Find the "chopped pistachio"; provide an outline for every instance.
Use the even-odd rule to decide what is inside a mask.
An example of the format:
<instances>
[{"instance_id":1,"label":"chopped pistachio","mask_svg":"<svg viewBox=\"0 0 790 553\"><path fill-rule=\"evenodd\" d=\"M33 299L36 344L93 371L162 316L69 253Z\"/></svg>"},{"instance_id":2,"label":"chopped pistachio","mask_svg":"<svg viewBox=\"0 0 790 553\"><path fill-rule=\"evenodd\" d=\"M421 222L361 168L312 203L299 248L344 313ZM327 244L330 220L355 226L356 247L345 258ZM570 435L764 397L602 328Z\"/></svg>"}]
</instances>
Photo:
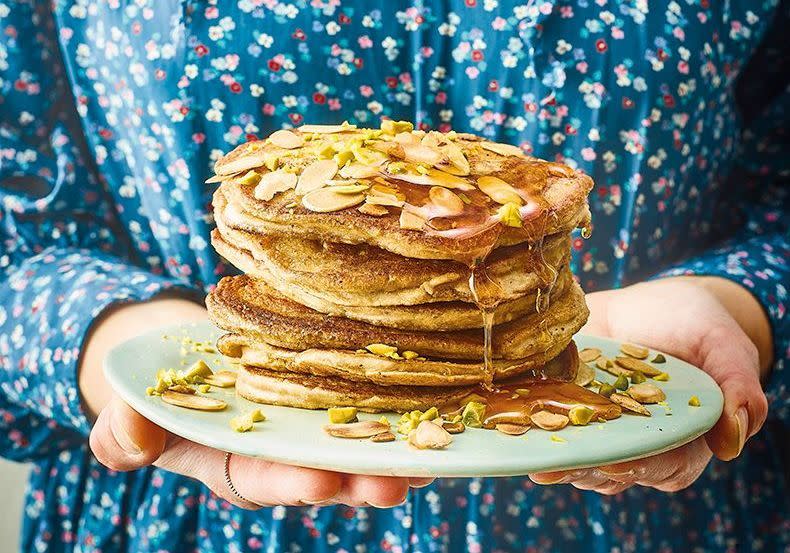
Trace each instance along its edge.
<instances>
[{"instance_id":1,"label":"chopped pistachio","mask_svg":"<svg viewBox=\"0 0 790 553\"><path fill-rule=\"evenodd\" d=\"M244 415L239 416L231 418L229 422L230 425L233 430L240 433L246 432L252 430L254 423L250 418Z\"/></svg>"},{"instance_id":2,"label":"chopped pistachio","mask_svg":"<svg viewBox=\"0 0 790 553\"><path fill-rule=\"evenodd\" d=\"M202 359L197 361L188 368L184 378L189 382L195 382L213 374L213 372L209 366Z\"/></svg>"},{"instance_id":3,"label":"chopped pistachio","mask_svg":"<svg viewBox=\"0 0 790 553\"><path fill-rule=\"evenodd\" d=\"M500 222L506 226L513 227L523 227L518 204L512 202L508 202L500 207L497 212L497 216Z\"/></svg>"},{"instance_id":4,"label":"chopped pistachio","mask_svg":"<svg viewBox=\"0 0 790 553\"><path fill-rule=\"evenodd\" d=\"M463 411L461 421L466 426L476 428L482 427L483 419L486 408L486 405L472 400L471 402L467 403Z\"/></svg>"},{"instance_id":5,"label":"chopped pistachio","mask_svg":"<svg viewBox=\"0 0 790 553\"><path fill-rule=\"evenodd\" d=\"M559 443L567 443L567 440L559 436L555 435L551 435L550 437L551 441Z\"/></svg>"},{"instance_id":6,"label":"chopped pistachio","mask_svg":"<svg viewBox=\"0 0 790 553\"><path fill-rule=\"evenodd\" d=\"M386 416L384 416L382 415L379 420L382 424L390 425L390 423Z\"/></svg>"},{"instance_id":7,"label":"chopped pistachio","mask_svg":"<svg viewBox=\"0 0 790 553\"><path fill-rule=\"evenodd\" d=\"M275 153L264 154L264 166L270 171L275 171L279 165L280 155Z\"/></svg>"},{"instance_id":8,"label":"chopped pistachio","mask_svg":"<svg viewBox=\"0 0 790 553\"><path fill-rule=\"evenodd\" d=\"M668 373L664 372L663 372L653 377L654 380L659 381L667 381L670 379Z\"/></svg>"},{"instance_id":9,"label":"chopped pistachio","mask_svg":"<svg viewBox=\"0 0 790 553\"><path fill-rule=\"evenodd\" d=\"M689 399L688 404L689 406L698 407L701 405L699 398L695 395L694 395Z\"/></svg>"},{"instance_id":10,"label":"chopped pistachio","mask_svg":"<svg viewBox=\"0 0 790 553\"><path fill-rule=\"evenodd\" d=\"M630 376L631 381L633 384L637 384L644 383L646 380L645 376L639 371L633 371L631 375Z\"/></svg>"},{"instance_id":11,"label":"chopped pistachio","mask_svg":"<svg viewBox=\"0 0 790 553\"><path fill-rule=\"evenodd\" d=\"M202 384L198 386L198 390L202 393L208 393L210 390L211 386L207 384Z\"/></svg>"},{"instance_id":12,"label":"chopped pistachio","mask_svg":"<svg viewBox=\"0 0 790 553\"><path fill-rule=\"evenodd\" d=\"M624 391L628 389L629 385L627 377L622 374L617 377L613 385L616 389Z\"/></svg>"},{"instance_id":13,"label":"chopped pistachio","mask_svg":"<svg viewBox=\"0 0 790 553\"><path fill-rule=\"evenodd\" d=\"M457 415L453 417L451 421L452 423L456 423L461 422L462 418L462 416L461 415Z\"/></svg>"},{"instance_id":14,"label":"chopped pistachio","mask_svg":"<svg viewBox=\"0 0 790 553\"><path fill-rule=\"evenodd\" d=\"M569 410L568 417L573 425L587 425L594 414L594 410L584 405L576 405Z\"/></svg>"},{"instance_id":15,"label":"chopped pistachio","mask_svg":"<svg viewBox=\"0 0 790 553\"><path fill-rule=\"evenodd\" d=\"M237 179L237 183L244 185L256 185L260 180L262 176L255 171L251 170L245 174Z\"/></svg>"},{"instance_id":16,"label":"chopped pistachio","mask_svg":"<svg viewBox=\"0 0 790 553\"><path fill-rule=\"evenodd\" d=\"M354 153L350 150L341 150L333 157L337 163L338 167L342 167L354 159Z\"/></svg>"},{"instance_id":17,"label":"chopped pistachio","mask_svg":"<svg viewBox=\"0 0 790 553\"><path fill-rule=\"evenodd\" d=\"M402 353L403 358L408 360L415 359L420 356L419 355L418 353L413 351L407 350Z\"/></svg>"},{"instance_id":18,"label":"chopped pistachio","mask_svg":"<svg viewBox=\"0 0 790 553\"><path fill-rule=\"evenodd\" d=\"M664 355L660 353L657 353L653 359L650 361L653 363L659 364L667 362L666 361L666 359Z\"/></svg>"},{"instance_id":19,"label":"chopped pistachio","mask_svg":"<svg viewBox=\"0 0 790 553\"><path fill-rule=\"evenodd\" d=\"M146 394L150 396L154 395L157 393L155 388L151 386L150 386L146 388Z\"/></svg>"},{"instance_id":20,"label":"chopped pistachio","mask_svg":"<svg viewBox=\"0 0 790 553\"><path fill-rule=\"evenodd\" d=\"M615 391L615 387L610 384L606 383L602 383L599 388L598 393L606 397L610 397Z\"/></svg>"},{"instance_id":21,"label":"chopped pistachio","mask_svg":"<svg viewBox=\"0 0 790 553\"><path fill-rule=\"evenodd\" d=\"M356 421L358 411L356 407L334 407L328 409L328 416L331 424L343 424Z\"/></svg>"},{"instance_id":22,"label":"chopped pistachio","mask_svg":"<svg viewBox=\"0 0 790 553\"><path fill-rule=\"evenodd\" d=\"M318 156L323 159L331 159L335 155L335 151L331 144L327 144L321 148L318 153Z\"/></svg>"},{"instance_id":23,"label":"chopped pistachio","mask_svg":"<svg viewBox=\"0 0 790 553\"><path fill-rule=\"evenodd\" d=\"M530 392L530 390L525 388L519 388L515 389L515 394L517 394L519 396L525 396L529 394Z\"/></svg>"},{"instance_id":24,"label":"chopped pistachio","mask_svg":"<svg viewBox=\"0 0 790 553\"><path fill-rule=\"evenodd\" d=\"M420 421L428 420L432 420L436 419L439 415L438 409L436 407L432 407L426 411L422 415L418 416Z\"/></svg>"}]
</instances>

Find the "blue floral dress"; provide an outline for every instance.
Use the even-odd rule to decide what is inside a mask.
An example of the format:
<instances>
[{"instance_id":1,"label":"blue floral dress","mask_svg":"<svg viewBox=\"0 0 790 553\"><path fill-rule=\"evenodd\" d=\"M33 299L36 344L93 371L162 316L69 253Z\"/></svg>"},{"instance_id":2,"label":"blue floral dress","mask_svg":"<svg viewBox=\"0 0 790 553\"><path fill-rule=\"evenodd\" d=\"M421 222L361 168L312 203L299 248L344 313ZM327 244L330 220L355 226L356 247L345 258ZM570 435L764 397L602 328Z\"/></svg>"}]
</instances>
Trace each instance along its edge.
<instances>
[{"instance_id":1,"label":"blue floral dress","mask_svg":"<svg viewBox=\"0 0 790 553\"><path fill-rule=\"evenodd\" d=\"M35 463L26 500L23 551L528 551L787 551L790 547L788 441L790 419L788 298L788 61L788 5L769 0L676 0L665 2L594 0L376 0L136 0L0 0L0 453L10 459ZM108 471L93 458L87 446L89 424L81 407L75 373L81 345L94 318L114 303L145 300L171 286L206 292L227 269L209 247L211 187L202 184L220 153L283 126L343 121L377 127L382 116L417 121L422 128L468 131L521 146L526 152L581 167L597 181L591 200L595 229L592 240L574 242L574 269L586 291L623 285L659 274L715 274L744 284L759 299L772 321L776 363L768 386L770 421L735 463L713 462L693 486L673 495L637 487L610 498L564 486L538 487L526 479L444 479L412 494L404 506L387 510L355 508L272 508L253 513L229 507L196 481L152 468L125 474Z\"/></svg>"}]
</instances>

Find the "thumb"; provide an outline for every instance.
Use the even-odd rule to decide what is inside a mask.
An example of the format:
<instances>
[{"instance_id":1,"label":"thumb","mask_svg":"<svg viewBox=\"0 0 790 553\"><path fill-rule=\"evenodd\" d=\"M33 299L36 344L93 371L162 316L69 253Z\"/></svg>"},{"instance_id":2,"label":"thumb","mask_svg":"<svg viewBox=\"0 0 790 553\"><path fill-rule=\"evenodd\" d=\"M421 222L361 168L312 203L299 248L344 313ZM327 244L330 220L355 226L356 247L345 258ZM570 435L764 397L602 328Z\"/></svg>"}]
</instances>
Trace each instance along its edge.
<instances>
[{"instance_id":1,"label":"thumb","mask_svg":"<svg viewBox=\"0 0 790 553\"><path fill-rule=\"evenodd\" d=\"M90 435L90 446L97 459L104 465L113 470L126 471L141 468L151 464L160 457L165 447L167 435L166 431L141 416L116 395L100 413Z\"/></svg>"},{"instance_id":2,"label":"thumb","mask_svg":"<svg viewBox=\"0 0 790 553\"><path fill-rule=\"evenodd\" d=\"M724 397L724 409L718 422L705 436L711 451L719 458L726 461L736 458L742 450L747 439L760 430L767 416L768 404L759 379L760 370L757 349L734 320L714 328L704 337L700 350L703 370L713 377L721 389Z\"/></svg>"}]
</instances>

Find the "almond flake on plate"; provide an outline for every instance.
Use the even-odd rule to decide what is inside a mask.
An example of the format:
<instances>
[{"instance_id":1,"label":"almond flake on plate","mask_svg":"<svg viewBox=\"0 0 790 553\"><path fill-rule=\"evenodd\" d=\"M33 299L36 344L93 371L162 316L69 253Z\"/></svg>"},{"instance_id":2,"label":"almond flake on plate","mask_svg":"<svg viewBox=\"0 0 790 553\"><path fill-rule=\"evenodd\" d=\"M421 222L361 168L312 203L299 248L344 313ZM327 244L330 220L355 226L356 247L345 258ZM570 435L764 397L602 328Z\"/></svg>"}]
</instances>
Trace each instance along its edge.
<instances>
[{"instance_id":1,"label":"almond flake on plate","mask_svg":"<svg viewBox=\"0 0 790 553\"><path fill-rule=\"evenodd\" d=\"M286 149L294 149L303 146L304 140L299 136L289 130L282 129L274 132L268 137L268 141L275 146Z\"/></svg>"},{"instance_id":2,"label":"almond flake on plate","mask_svg":"<svg viewBox=\"0 0 790 553\"><path fill-rule=\"evenodd\" d=\"M324 186L328 180L332 179L337 174L338 168L337 162L333 159L323 159L315 161L304 168L298 180L296 187L296 193L300 195L304 195L320 188Z\"/></svg>"},{"instance_id":3,"label":"almond flake on plate","mask_svg":"<svg viewBox=\"0 0 790 553\"><path fill-rule=\"evenodd\" d=\"M320 188L305 195L302 199L302 203L305 208L311 211L322 213L333 212L338 211L355 206L361 203L365 200L365 195L361 193L341 193L336 191L331 188Z\"/></svg>"},{"instance_id":4,"label":"almond flake on plate","mask_svg":"<svg viewBox=\"0 0 790 553\"><path fill-rule=\"evenodd\" d=\"M261 178L259 183L255 188L253 194L256 199L263 201L269 201L278 193L284 192L295 187L297 183L297 178L295 174L286 172L282 170L278 170L264 174Z\"/></svg>"}]
</instances>

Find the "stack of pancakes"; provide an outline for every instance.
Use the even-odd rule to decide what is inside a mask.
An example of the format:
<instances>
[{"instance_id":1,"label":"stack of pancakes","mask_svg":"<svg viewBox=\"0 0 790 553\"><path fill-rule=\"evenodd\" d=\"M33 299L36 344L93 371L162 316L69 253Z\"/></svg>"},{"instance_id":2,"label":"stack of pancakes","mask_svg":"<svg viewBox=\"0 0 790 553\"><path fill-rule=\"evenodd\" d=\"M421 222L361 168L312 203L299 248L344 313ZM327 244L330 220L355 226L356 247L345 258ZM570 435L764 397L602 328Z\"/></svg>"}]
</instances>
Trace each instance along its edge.
<instances>
[{"instance_id":1,"label":"stack of pancakes","mask_svg":"<svg viewBox=\"0 0 790 553\"><path fill-rule=\"evenodd\" d=\"M584 295L569 271L570 231L589 222L587 195L593 185L590 178L568 167L525 156L520 149L467 134L414 131L409 123L386 121L380 129L359 129L351 125L307 125L240 146L216 162L214 182L220 182L213 201L217 228L212 234L212 245L244 274L222 279L206 301L213 322L227 332L218 342L219 351L241 363L236 388L241 396L256 402L310 408L353 406L368 411L427 409L466 397L482 382L519 378L574 379L576 355L572 337L588 318ZM493 317L489 363L484 363L484 312Z\"/></svg>"}]
</instances>

